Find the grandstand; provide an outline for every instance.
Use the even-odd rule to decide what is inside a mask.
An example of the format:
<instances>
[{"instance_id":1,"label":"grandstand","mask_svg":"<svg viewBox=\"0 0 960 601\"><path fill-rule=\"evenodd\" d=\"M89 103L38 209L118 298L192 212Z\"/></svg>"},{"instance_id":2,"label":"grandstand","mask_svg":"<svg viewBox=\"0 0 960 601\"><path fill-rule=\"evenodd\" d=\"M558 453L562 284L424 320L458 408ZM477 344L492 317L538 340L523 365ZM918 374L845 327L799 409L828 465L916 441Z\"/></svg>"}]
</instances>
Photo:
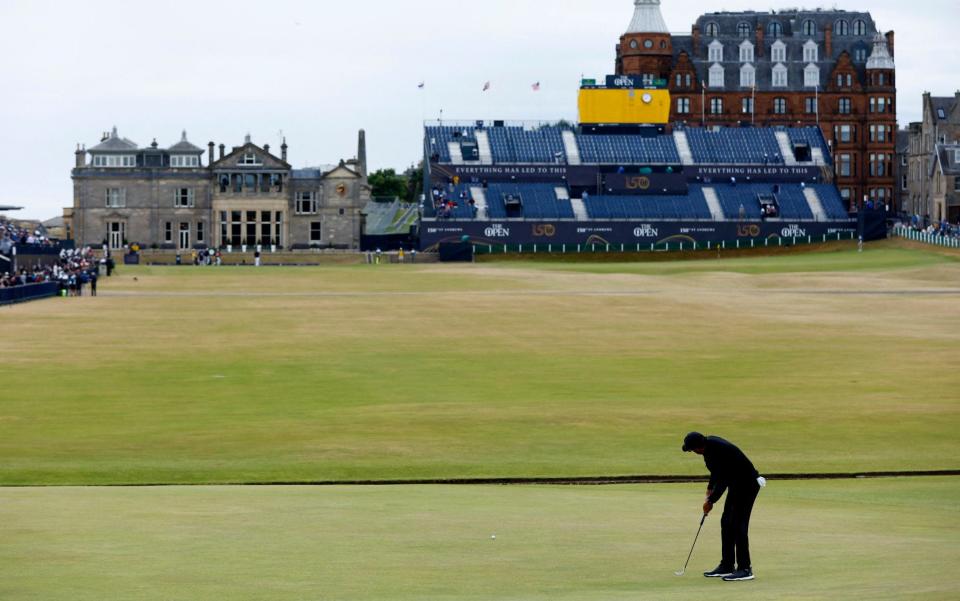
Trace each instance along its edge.
<instances>
[{"instance_id":1,"label":"grandstand","mask_svg":"<svg viewBox=\"0 0 960 601\"><path fill-rule=\"evenodd\" d=\"M425 125L425 195L422 209L421 246L428 249L438 242L465 236L486 242L543 242L544 237L567 244L583 240L625 243L641 238L711 240L766 237L783 231L825 233L853 231L854 225L832 180L830 149L819 128L676 128L669 132L665 126L577 126L564 123L475 122Z\"/></svg>"}]
</instances>

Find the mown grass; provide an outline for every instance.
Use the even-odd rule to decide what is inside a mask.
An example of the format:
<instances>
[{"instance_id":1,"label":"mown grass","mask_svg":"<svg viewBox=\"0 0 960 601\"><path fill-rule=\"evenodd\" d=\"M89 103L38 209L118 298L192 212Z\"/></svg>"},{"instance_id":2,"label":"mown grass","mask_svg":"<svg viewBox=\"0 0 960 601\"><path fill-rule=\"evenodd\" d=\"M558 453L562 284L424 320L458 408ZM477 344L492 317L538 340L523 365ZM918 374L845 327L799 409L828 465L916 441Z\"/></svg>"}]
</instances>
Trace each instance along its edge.
<instances>
[{"instance_id":1,"label":"mown grass","mask_svg":"<svg viewBox=\"0 0 960 601\"><path fill-rule=\"evenodd\" d=\"M896 248L871 251L674 264L577 265L367 266L316 268L123 268L119 277L102 282L100 299L57 299L0 310L0 324L7 342L0 413L0 484L211 483L379 479L703 473L703 468L678 452L683 433L695 429L721 434L743 445L763 472L955 469L960 387L960 316L956 295L926 293L958 288L960 264L941 254Z\"/></svg>"},{"instance_id":2,"label":"mown grass","mask_svg":"<svg viewBox=\"0 0 960 601\"><path fill-rule=\"evenodd\" d=\"M699 520L701 485L619 487L377 487L369 488L229 487L0 489L0 599L66 601L205 599L300 601L305 599L446 601L504 599L518 601L715 600L948 600L960 594L953 568L960 560L958 520L960 485L955 478L834 482L773 482L762 492L754 512L751 543L757 580L748 584L708 581L699 575L719 562L719 513L708 519L686 577L672 574L683 565Z\"/></svg>"}]
</instances>

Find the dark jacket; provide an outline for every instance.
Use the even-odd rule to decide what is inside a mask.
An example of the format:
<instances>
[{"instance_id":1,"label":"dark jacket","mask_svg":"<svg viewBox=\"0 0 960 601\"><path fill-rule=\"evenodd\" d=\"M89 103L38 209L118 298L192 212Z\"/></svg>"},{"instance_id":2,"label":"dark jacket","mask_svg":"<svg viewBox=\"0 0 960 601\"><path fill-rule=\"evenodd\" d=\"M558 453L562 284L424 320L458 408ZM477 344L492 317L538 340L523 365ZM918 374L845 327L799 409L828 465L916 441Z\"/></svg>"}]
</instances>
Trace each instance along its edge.
<instances>
[{"instance_id":1,"label":"dark jacket","mask_svg":"<svg viewBox=\"0 0 960 601\"><path fill-rule=\"evenodd\" d=\"M714 436L707 436L705 450L703 455L705 464L711 475L710 482L707 488L713 491L709 498L711 503L717 503L728 487L757 486L758 472L752 463L740 449L725 439Z\"/></svg>"}]
</instances>

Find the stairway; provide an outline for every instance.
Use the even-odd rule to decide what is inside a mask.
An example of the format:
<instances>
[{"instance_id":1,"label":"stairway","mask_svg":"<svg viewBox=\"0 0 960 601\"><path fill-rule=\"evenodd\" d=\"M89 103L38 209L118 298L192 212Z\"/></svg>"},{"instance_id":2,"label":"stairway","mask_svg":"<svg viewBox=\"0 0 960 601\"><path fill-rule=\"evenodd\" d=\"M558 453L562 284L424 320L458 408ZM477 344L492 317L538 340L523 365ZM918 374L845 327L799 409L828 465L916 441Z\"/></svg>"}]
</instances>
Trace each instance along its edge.
<instances>
[{"instance_id":1,"label":"stairway","mask_svg":"<svg viewBox=\"0 0 960 601\"><path fill-rule=\"evenodd\" d=\"M805 187L803 193L814 216L817 221L822 222L828 221L828 217L823 207L822 203L816 190L810 187Z\"/></svg>"},{"instance_id":2,"label":"stairway","mask_svg":"<svg viewBox=\"0 0 960 601\"><path fill-rule=\"evenodd\" d=\"M781 155L784 160L785 165L790 166L794 166L798 164L793 151L793 147L788 134L783 131L778 131L774 133L779 145Z\"/></svg>"},{"instance_id":3,"label":"stairway","mask_svg":"<svg viewBox=\"0 0 960 601\"><path fill-rule=\"evenodd\" d=\"M484 188L480 186L474 186L470 188L471 197L474 201L477 212L476 220L488 220L488 206Z\"/></svg>"},{"instance_id":4,"label":"stairway","mask_svg":"<svg viewBox=\"0 0 960 601\"><path fill-rule=\"evenodd\" d=\"M567 158L568 165L581 165L582 161L574 132L570 130L564 130L562 133L562 138Z\"/></svg>"},{"instance_id":5,"label":"stairway","mask_svg":"<svg viewBox=\"0 0 960 601\"><path fill-rule=\"evenodd\" d=\"M581 221L586 221L590 220L590 218L584 203L582 199L572 198L570 199L576 220Z\"/></svg>"},{"instance_id":6,"label":"stairway","mask_svg":"<svg viewBox=\"0 0 960 601\"><path fill-rule=\"evenodd\" d=\"M451 141L452 142L448 142L448 148L451 159L451 163L455 165L463 165L464 161L461 148L459 143Z\"/></svg>"},{"instance_id":7,"label":"stairway","mask_svg":"<svg viewBox=\"0 0 960 601\"><path fill-rule=\"evenodd\" d=\"M681 161L682 165L695 165L688 139L684 131L676 130L673 135L674 139Z\"/></svg>"},{"instance_id":8,"label":"stairway","mask_svg":"<svg viewBox=\"0 0 960 601\"><path fill-rule=\"evenodd\" d=\"M493 164L492 152L487 132L484 130L478 130L476 133L476 138L480 160L480 164L489 165Z\"/></svg>"},{"instance_id":9,"label":"stairway","mask_svg":"<svg viewBox=\"0 0 960 601\"><path fill-rule=\"evenodd\" d=\"M715 189L711 187L703 188L703 193L714 221L725 221L726 219L718 196Z\"/></svg>"}]
</instances>

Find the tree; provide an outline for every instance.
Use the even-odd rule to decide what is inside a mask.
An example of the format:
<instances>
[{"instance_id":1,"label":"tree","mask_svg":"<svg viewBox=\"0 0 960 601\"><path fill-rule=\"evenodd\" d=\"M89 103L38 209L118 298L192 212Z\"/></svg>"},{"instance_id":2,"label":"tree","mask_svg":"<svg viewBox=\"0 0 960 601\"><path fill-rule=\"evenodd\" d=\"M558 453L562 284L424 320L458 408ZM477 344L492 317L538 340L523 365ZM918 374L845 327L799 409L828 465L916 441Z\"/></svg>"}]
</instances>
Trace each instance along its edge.
<instances>
[{"instance_id":1,"label":"tree","mask_svg":"<svg viewBox=\"0 0 960 601\"><path fill-rule=\"evenodd\" d=\"M394 169L382 169L368 175L368 182L372 189L372 196L376 198L395 198L406 199L408 195L408 182L406 177L397 174Z\"/></svg>"},{"instance_id":2,"label":"tree","mask_svg":"<svg viewBox=\"0 0 960 601\"><path fill-rule=\"evenodd\" d=\"M404 174L408 182L408 186L407 195L405 199L408 202L419 202L419 197L423 190L423 162L421 161L418 165L410 167Z\"/></svg>"}]
</instances>

